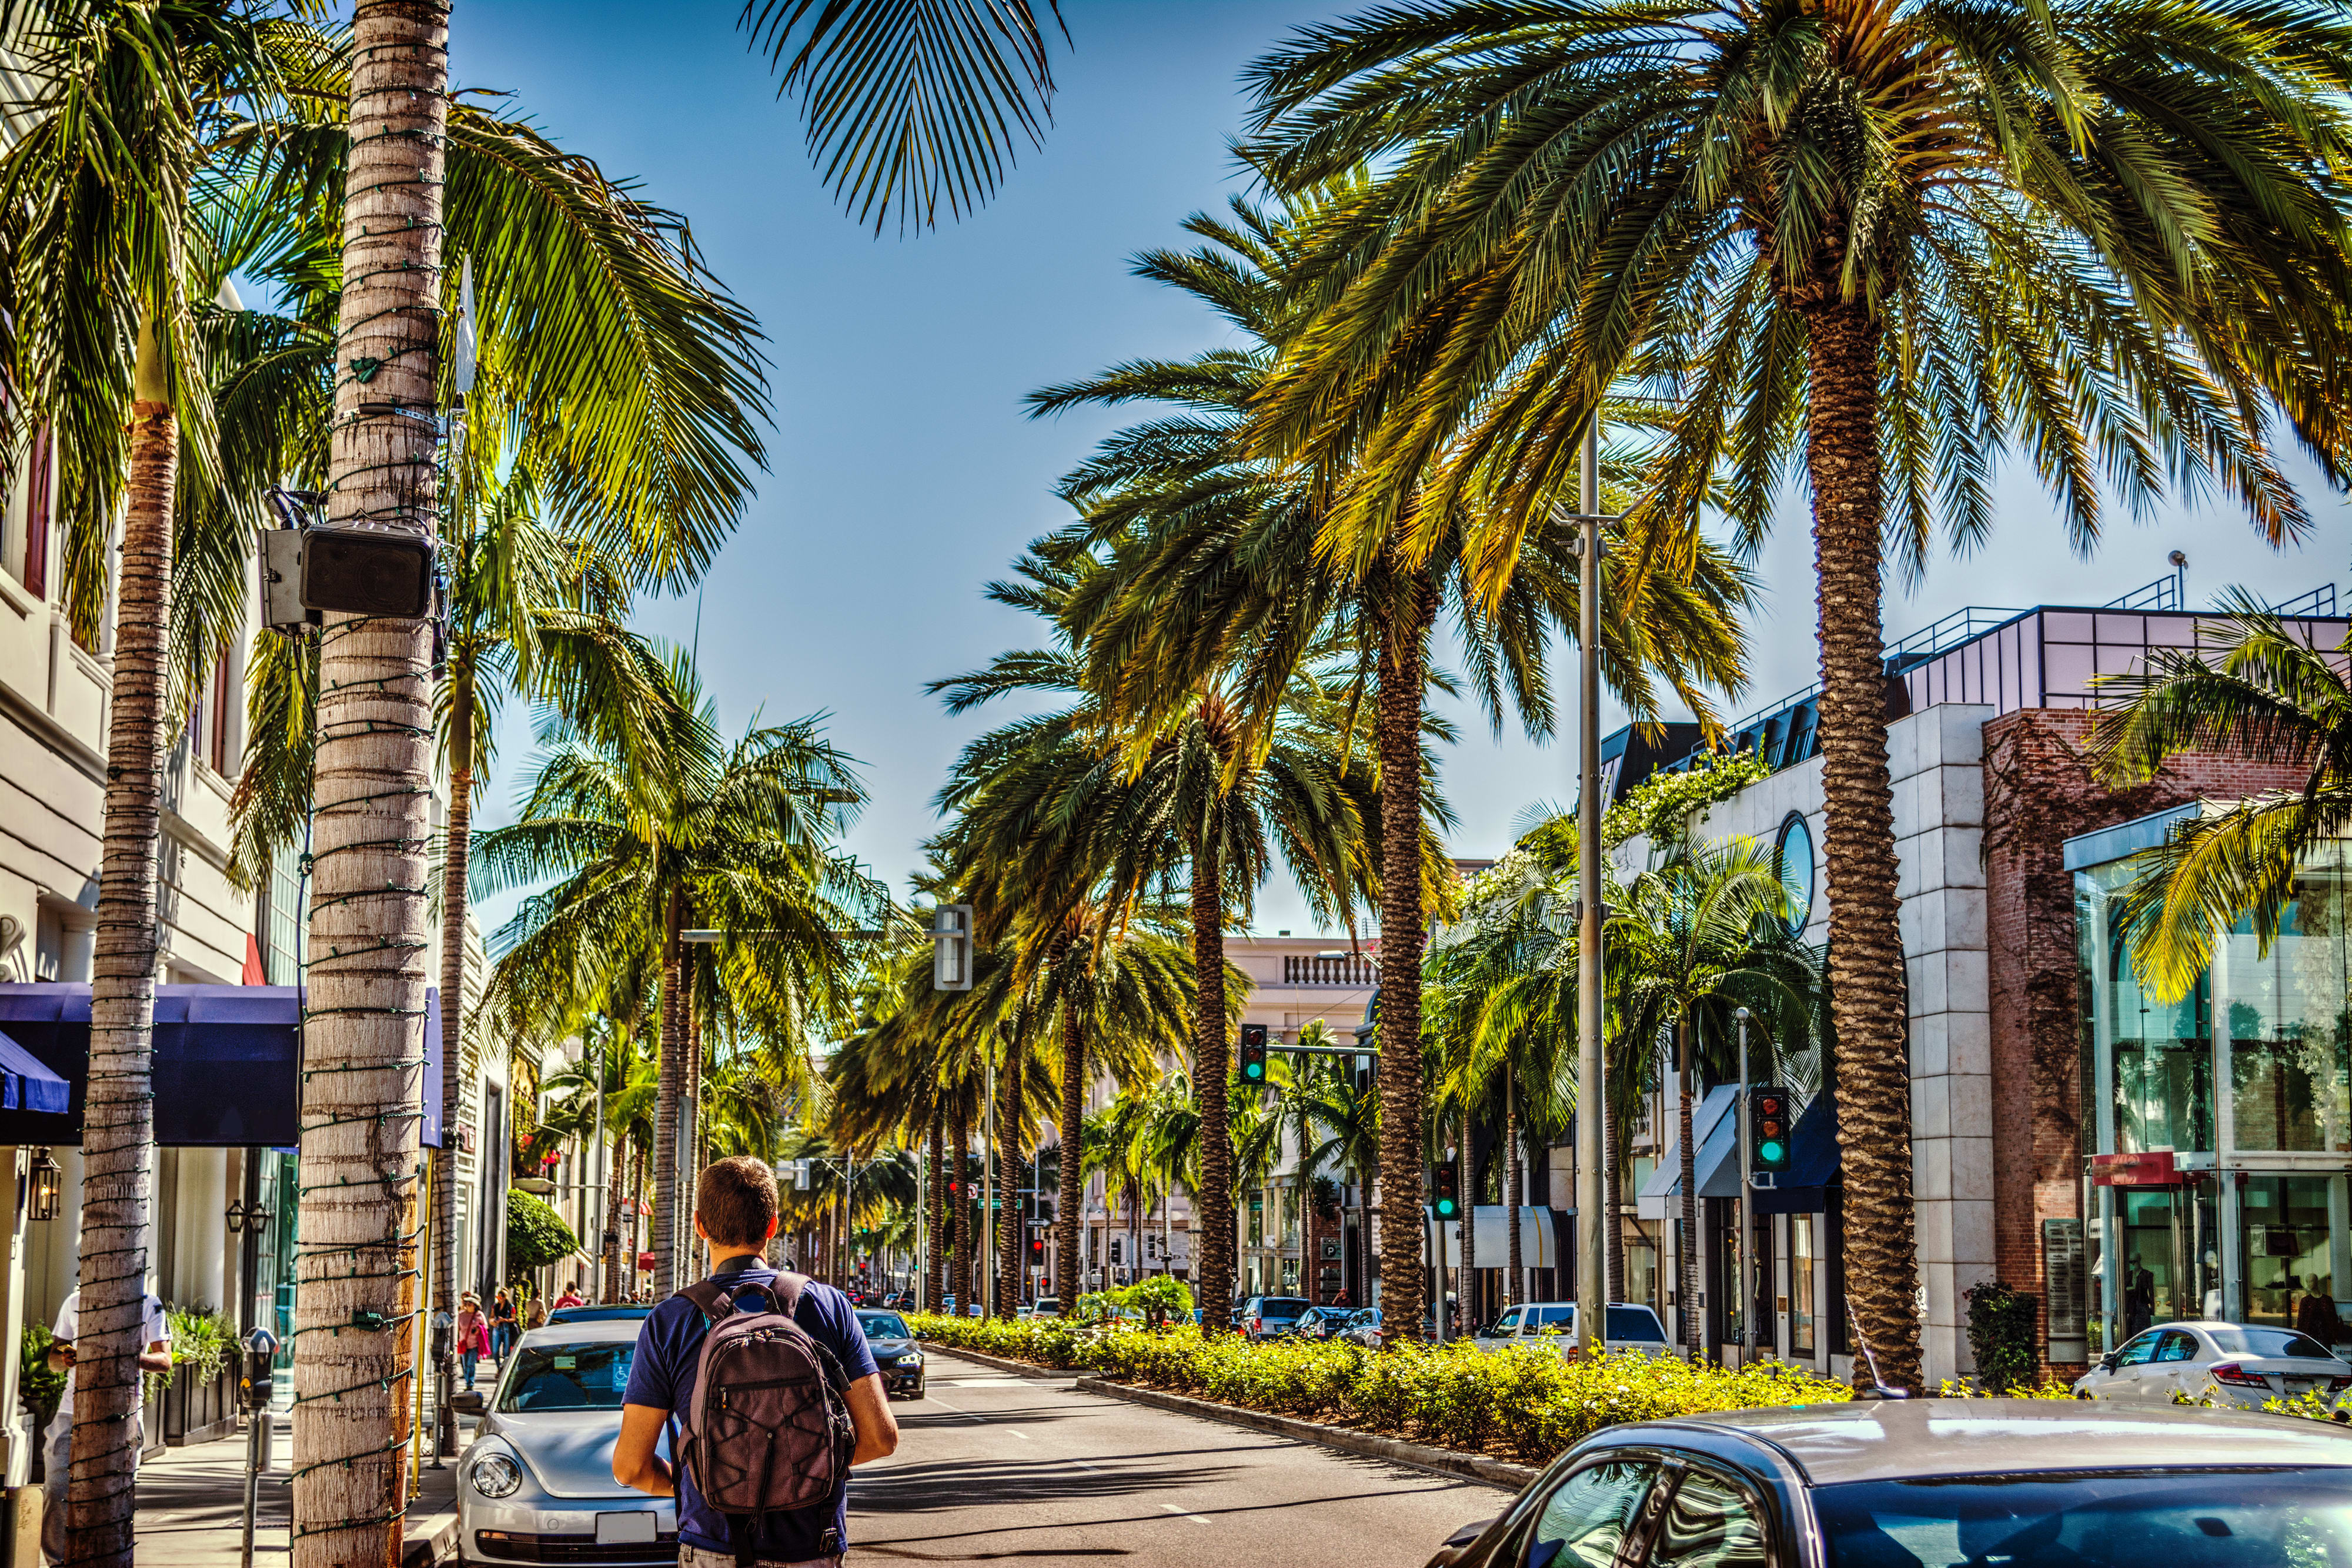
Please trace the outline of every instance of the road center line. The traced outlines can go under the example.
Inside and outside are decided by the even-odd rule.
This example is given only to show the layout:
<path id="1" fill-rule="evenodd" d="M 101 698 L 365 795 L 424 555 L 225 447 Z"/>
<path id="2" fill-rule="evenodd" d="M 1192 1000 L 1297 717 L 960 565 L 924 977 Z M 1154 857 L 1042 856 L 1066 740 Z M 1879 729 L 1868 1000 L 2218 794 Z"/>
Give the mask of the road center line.
<path id="1" fill-rule="evenodd" d="M 1163 1502 L 1160 1506 L 1171 1513 L 1200 1525 L 1208 1525 L 1212 1522 L 1204 1517 L 1185 1511 L 1177 1505 Z"/>

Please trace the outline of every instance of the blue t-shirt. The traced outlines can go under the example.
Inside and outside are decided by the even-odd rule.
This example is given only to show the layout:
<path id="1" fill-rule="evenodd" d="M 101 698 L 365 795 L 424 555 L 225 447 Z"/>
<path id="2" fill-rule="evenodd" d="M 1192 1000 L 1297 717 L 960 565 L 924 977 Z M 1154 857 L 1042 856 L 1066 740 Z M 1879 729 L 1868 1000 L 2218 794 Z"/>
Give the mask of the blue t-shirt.
<path id="1" fill-rule="evenodd" d="M 693 1396 L 701 1348 L 709 1323 L 692 1301 L 675 1296 L 656 1307 L 641 1327 L 624 1403 L 675 1412 L 687 1409 Z M 852 1306 L 838 1289 L 812 1281 L 803 1288 L 794 1314 L 794 1322 L 832 1354 L 851 1384 L 879 1371 Z M 839 1532 L 840 1550 L 846 1550 L 846 1475 L 825 1504 L 767 1516 L 765 1531 L 755 1546 L 761 1560 L 791 1563 L 824 1556 L 823 1535 L 829 1527 Z M 732 1552 L 727 1517 L 706 1505 L 682 1463 L 675 1468 L 680 1542 L 709 1551 Z M 751 1260 L 745 1266 L 723 1267 L 711 1277 L 741 1285 L 772 1282 L 779 1271 Z M 764 1295 L 751 1296 L 751 1310 L 769 1310 Z"/>

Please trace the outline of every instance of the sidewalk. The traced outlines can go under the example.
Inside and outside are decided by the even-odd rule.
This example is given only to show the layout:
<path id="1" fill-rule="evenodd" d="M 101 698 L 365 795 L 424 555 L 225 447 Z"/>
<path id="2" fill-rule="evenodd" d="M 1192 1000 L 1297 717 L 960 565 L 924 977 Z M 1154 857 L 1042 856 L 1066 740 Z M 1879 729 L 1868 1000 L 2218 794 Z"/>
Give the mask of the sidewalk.
<path id="1" fill-rule="evenodd" d="M 136 1559 L 141 1568 L 232 1568 L 240 1562 L 246 1436 L 168 1450 L 143 1465 L 139 1475 L 135 1524 Z M 429 1451 L 421 1469 L 422 1494 L 410 1503 L 403 1568 L 421 1568 L 455 1556 L 457 1540 L 455 1504 L 456 1460 L 445 1460 L 443 1469 L 434 1470 Z M 284 1564 L 289 1557 L 289 1483 L 291 1447 L 290 1419 L 279 1413 L 272 1417 L 274 1436 L 271 1463 L 258 1485 L 255 1554 L 257 1563 Z M 470 1440 L 471 1422 L 460 1421 L 459 1448 Z"/>

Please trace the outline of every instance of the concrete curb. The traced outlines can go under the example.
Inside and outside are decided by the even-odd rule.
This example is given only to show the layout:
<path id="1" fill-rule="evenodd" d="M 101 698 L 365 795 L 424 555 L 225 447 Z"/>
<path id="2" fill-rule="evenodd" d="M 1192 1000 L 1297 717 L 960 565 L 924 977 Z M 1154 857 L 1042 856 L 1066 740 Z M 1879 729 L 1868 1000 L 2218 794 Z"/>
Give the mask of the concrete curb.
<path id="1" fill-rule="evenodd" d="M 1123 1399 L 1179 1413 L 1284 1436 L 1367 1457 L 1408 1464 L 1517 1492 L 1540 1473 L 1529 1467 L 1349 1428 L 1227 1405 L 1095 1377 L 1081 1377 L 1075 1385 L 1078 1391 Z"/>
<path id="2" fill-rule="evenodd" d="M 458 1518 L 455 1509 L 426 1516 L 415 1523 L 405 1532 L 401 1563 L 403 1568 L 431 1568 L 431 1564 L 455 1558 L 458 1545 Z"/>
<path id="3" fill-rule="evenodd" d="M 927 1354 L 944 1355 L 971 1362 L 988 1368 L 1037 1380 L 1059 1380 L 1084 1376 L 1077 1371 L 1058 1371 L 959 1347 L 950 1347 L 925 1341 L 919 1343 Z"/>

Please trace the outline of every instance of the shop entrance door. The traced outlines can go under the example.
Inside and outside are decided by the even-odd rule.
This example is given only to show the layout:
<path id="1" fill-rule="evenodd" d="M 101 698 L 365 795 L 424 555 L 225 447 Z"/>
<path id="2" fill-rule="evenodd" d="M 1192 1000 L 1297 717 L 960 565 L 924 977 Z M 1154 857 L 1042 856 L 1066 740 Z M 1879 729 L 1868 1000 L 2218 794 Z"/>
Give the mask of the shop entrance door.
<path id="1" fill-rule="evenodd" d="M 2341 1298 L 2352 1294 L 2352 1282 L 2344 1280 L 2347 1242 L 2343 1176 L 2247 1175 L 2242 1179 L 2239 1232 L 2247 1322 L 2302 1330 L 2331 1346 L 2352 1339 L 2344 1330 Z"/>
<path id="2" fill-rule="evenodd" d="M 2187 1186 L 2116 1189 L 2117 1255 L 2116 1292 L 2120 1316 L 2114 1345 L 2158 1322 L 2221 1315 L 2221 1255 L 2217 1218 L 2210 1185 Z"/>

